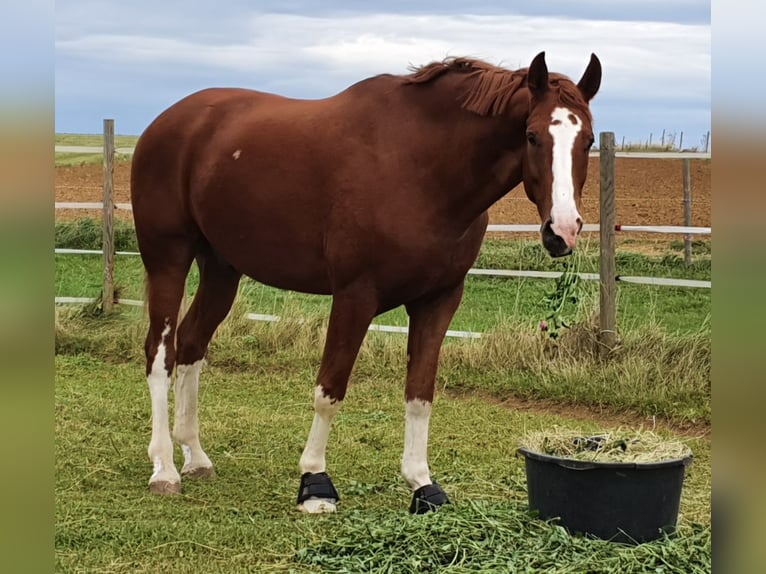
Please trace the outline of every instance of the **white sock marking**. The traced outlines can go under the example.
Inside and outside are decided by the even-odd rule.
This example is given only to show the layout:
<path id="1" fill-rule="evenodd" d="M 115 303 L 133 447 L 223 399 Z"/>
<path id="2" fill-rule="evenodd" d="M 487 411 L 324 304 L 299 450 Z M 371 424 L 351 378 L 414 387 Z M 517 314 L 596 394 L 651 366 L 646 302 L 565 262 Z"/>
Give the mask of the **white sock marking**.
<path id="1" fill-rule="evenodd" d="M 315 388 L 315 396 L 314 405 L 315 413 L 312 425 L 306 445 L 300 460 L 300 467 L 301 473 L 309 472 L 313 473 L 324 472 L 326 469 L 325 454 L 332 421 L 341 406 L 341 401 L 335 401 L 326 396 L 320 385 Z"/>
<path id="2" fill-rule="evenodd" d="M 184 467 L 187 467 L 191 465 L 193 460 L 192 453 L 192 448 L 186 444 L 182 444 L 181 446 L 184 459 Z"/>
<path id="3" fill-rule="evenodd" d="M 418 399 L 406 402 L 405 417 L 405 427 L 404 448 L 401 465 L 401 474 L 413 490 L 432 483 L 427 460 L 427 453 L 430 413 L 431 413 L 431 403 Z"/>
<path id="4" fill-rule="evenodd" d="M 163 468 L 162 460 L 160 456 L 155 456 L 153 463 L 153 473 L 151 477 L 152 480 L 156 479 L 160 474 L 162 472 Z"/>
<path id="5" fill-rule="evenodd" d="M 315 414 L 306 444 L 299 463 L 301 474 L 308 472 L 312 473 L 325 472 L 326 468 L 325 454 L 331 428 L 331 424 L 341 405 L 341 401 L 333 400 L 324 394 L 322 387 L 317 385 L 315 389 L 314 409 Z M 337 510 L 334 502 L 326 499 L 310 498 L 299 505 L 299 510 L 308 513 L 329 513 Z"/>
<path id="6" fill-rule="evenodd" d="M 552 167 L 553 175 L 551 221 L 554 233 L 564 239 L 570 247 L 574 246 L 580 226 L 577 219 L 582 219 L 577 209 L 574 194 L 574 186 L 572 174 L 572 155 L 576 138 L 582 127 L 582 120 L 568 108 L 556 107 L 551 115 L 552 123 L 549 127 L 549 132 L 553 138 L 553 148 Z"/>
<path id="7" fill-rule="evenodd" d="M 169 335 L 171 328 L 168 323 L 163 331 L 151 369 L 147 379 L 152 405 L 152 435 L 148 451 L 150 458 L 154 465 L 154 472 L 150 481 L 162 480 L 172 482 L 179 482 L 180 478 L 173 462 L 173 450 L 169 428 L 168 405 L 168 393 L 170 385 L 170 378 L 165 367 L 166 353 L 165 339 Z"/>
<path id="8" fill-rule="evenodd" d="M 336 511 L 336 504 L 328 500 L 315 498 L 311 498 L 306 500 L 299 506 L 299 510 L 308 514 L 331 513 Z"/>
<path id="9" fill-rule="evenodd" d="M 201 359 L 190 365 L 178 365 L 176 369 L 176 378 L 174 387 L 175 401 L 175 420 L 173 432 L 173 437 L 181 446 L 185 461 L 183 471 L 188 472 L 197 468 L 207 468 L 212 467 L 212 463 L 201 447 L 199 440 L 198 409 L 198 400 L 199 378 L 205 359 Z"/>

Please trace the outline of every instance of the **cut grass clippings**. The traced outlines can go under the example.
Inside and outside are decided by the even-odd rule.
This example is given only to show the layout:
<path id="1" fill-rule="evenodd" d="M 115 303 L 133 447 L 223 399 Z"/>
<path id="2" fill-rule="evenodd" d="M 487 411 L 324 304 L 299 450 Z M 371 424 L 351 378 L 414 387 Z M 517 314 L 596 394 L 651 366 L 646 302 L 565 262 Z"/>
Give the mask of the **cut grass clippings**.
<path id="1" fill-rule="evenodd" d="M 520 447 L 533 452 L 561 458 L 604 463 L 655 463 L 678 460 L 688 457 L 692 452 L 688 445 L 680 440 L 670 440 L 650 430 L 620 428 L 616 429 L 600 431 L 594 434 L 570 429 L 555 429 L 534 432 L 524 436 L 520 443 Z"/>
<path id="2" fill-rule="evenodd" d="M 56 371 L 56 571 L 67 572 L 638 572 L 710 572 L 710 440 L 705 436 L 710 420 L 710 292 L 619 285 L 620 345 L 604 358 L 599 355 L 594 315 L 597 286 L 581 284 L 577 304 L 563 309 L 569 324 L 554 341 L 539 328 L 551 283 L 538 280 L 514 280 L 468 277 L 465 300 L 451 328 L 482 330 L 481 340 L 446 340 L 442 350 L 429 446 L 430 468 L 454 503 L 435 514 L 416 517 L 407 514 L 411 493 L 398 474 L 402 447 L 406 336 L 370 332 L 361 350 L 344 404 L 332 427 L 327 465 L 342 499 L 337 515 L 306 517 L 295 511 L 298 463 L 311 422 L 313 388 L 326 335 L 328 298 L 303 297 L 243 281 L 238 302 L 213 339 L 200 386 L 201 441 L 219 473 L 216 481 L 184 480 L 182 496 L 161 499 L 146 492 L 152 466 L 146 454 L 151 424 L 143 358 L 146 318 L 141 308 L 119 307 L 107 317 L 94 306 L 57 308 L 55 317 Z M 524 436 L 560 428 L 590 437 L 605 431 L 599 412 L 613 420 L 669 421 L 701 428 L 699 436 L 683 439 L 696 458 L 685 480 L 677 535 L 634 547 L 569 535 L 560 527 L 534 518 L 527 512 L 524 464 L 515 451 Z M 102 271 L 97 256 L 56 256 L 56 295 L 99 296 Z M 482 250 L 482 267 L 562 269 L 542 254 L 541 248 L 520 242 L 488 242 Z M 662 261 L 628 254 L 619 265 L 633 273 L 659 275 L 660 270 L 699 279 L 709 274 L 709 256 L 688 270 L 670 259 Z M 123 297 L 143 299 L 143 271 L 137 258 L 120 259 L 114 274 Z M 90 248 L 99 241 L 99 227 L 83 223 L 78 233 L 57 225 L 57 245 Z M 543 400 L 557 409 L 514 410 L 493 399 Z M 135 250 L 132 229 L 126 225 L 117 235 L 118 249 Z M 248 311 L 282 315 L 278 324 L 246 321 Z M 377 319 L 388 324 L 406 324 L 406 315 L 400 310 Z M 191 295 L 197 287 L 195 268 L 186 284 Z M 581 260 L 583 272 L 594 262 L 589 254 Z M 576 416 L 567 415 L 567 407 L 579 409 Z"/>
<path id="3" fill-rule="evenodd" d="M 421 516 L 410 516 L 392 512 L 354 513 L 340 520 L 339 528 L 331 538 L 322 535 L 323 524 L 302 523 L 303 532 L 318 541 L 298 551 L 294 557 L 300 563 L 319 567 L 322 572 L 391 572 L 413 574 L 424 572 L 499 572 L 575 574 L 584 573 L 705 573 L 710 571 L 711 555 L 710 530 L 700 525 L 684 527 L 675 536 L 633 547 L 583 537 L 571 536 L 561 527 L 536 519 L 523 503 L 503 503 L 480 501 L 464 501 L 460 505 L 443 507 L 438 513 Z"/>
<path id="4" fill-rule="evenodd" d="M 602 427 L 596 419 L 588 423 L 553 414 L 514 411 L 476 397 L 453 397 L 438 391 L 432 416 L 429 455 L 432 474 L 443 486 L 454 504 L 433 515 L 411 516 L 406 512 L 412 495 L 399 475 L 403 427 L 403 373 L 398 369 L 363 369 L 353 375 L 347 398 L 334 423 L 328 451 L 328 467 L 342 499 L 336 515 L 307 517 L 294 509 L 299 477 L 297 465 L 312 419 L 314 360 L 264 352 L 247 370 L 207 366 L 200 383 L 201 441 L 219 473 L 216 481 L 184 480 L 182 495 L 168 498 L 149 495 L 146 486 L 152 467 L 145 451 L 150 437 L 150 402 L 141 361 L 88 353 L 56 356 L 55 415 L 56 572 L 509 572 L 657 572 L 704 572 L 710 569 L 710 443 L 703 438 L 691 441 L 696 460 L 685 481 L 677 536 L 634 547 L 566 535 L 561 527 L 536 519 L 527 512 L 524 462 L 514 452 L 520 438 L 528 433 L 557 427 L 595 433 Z"/>

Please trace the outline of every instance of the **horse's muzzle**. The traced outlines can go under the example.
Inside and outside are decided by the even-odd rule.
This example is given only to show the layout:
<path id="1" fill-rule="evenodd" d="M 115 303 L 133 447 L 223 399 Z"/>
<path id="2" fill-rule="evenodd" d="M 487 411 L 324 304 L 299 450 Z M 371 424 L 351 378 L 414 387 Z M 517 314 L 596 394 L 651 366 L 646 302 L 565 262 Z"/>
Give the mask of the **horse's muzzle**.
<path id="1" fill-rule="evenodd" d="M 572 249 L 567 244 L 564 239 L 557 235 L 552 229 L 552 223 L 549 218 L 543 225 L 541 231 L 543 244 L 550 256 L 556 258 L 572 254 Z"/>

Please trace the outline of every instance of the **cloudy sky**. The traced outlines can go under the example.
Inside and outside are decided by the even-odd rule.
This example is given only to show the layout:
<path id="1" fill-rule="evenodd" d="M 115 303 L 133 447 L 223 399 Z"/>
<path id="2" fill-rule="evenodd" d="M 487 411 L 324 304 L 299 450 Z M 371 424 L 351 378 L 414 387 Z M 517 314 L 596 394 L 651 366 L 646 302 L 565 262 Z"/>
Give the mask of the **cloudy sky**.
<path id="1" fill-rule="evenodd" d="M 406 73 L 409 66 L 460 55 L 476 56 L 510 68 L 526 67 L 535 55 L 545 49 L 549 69 L 579 79 L 593 51 L 600 57 L 604 70 L 602 88 L 592 105 L 597 131 L 612 131 L 631 142 L 660 137 L 661 132 L 684 133 L 684 145 L 697 145 L 710 126 L 711 33 L 709 0 L 540 0 L 533 2 L 490 0 L 426 0 L 375 2 L 356 0 L 325 0 L 317 2 L 298 0 L 157 1 L 106 2 L 102 0 L 59 0 L 55 6 L 55 126 L 57 132 L 100 133 L 103 118 L 114 118 L 118 134 L 139 134 L 159 112 L 188 93 L 209 86 L 247 87 L 302 98 L 327 97 L 362 78 L 384 72 Z"/>

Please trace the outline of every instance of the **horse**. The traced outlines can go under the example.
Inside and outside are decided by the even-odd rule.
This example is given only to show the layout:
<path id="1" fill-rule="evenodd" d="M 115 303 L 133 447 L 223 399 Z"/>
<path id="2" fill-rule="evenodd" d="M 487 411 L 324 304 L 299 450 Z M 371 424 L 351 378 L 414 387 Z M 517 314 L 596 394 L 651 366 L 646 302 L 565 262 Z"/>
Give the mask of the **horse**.
<path id="1" fill-rule="evenodd" d="M 169 495 L 181 491 L 181 477 L 214 477 L 215 469 L 199 440 L 198 391 L 200 374 L 210 340 L 231 309 L 242 275 L 276 288 L 332 296 L 326 339 L 314 391 L 314 416 L 299 463 L 298 510 L 310 513 L 335 512 L 340 497 L 326 469 L 325 454 L 332 422 L 345 397 L 349 376 L 372 319 L 403 304 L 409 317 L 406 372 L 404 442 L 400 473 L 413 492 L 409 512 L 421 514 L 451 503 L 443 488 L 431 479 L 427 455 L 429 424 L 441 344 L 463 294 L 465 277 L 477 257 L 487 227 L 489 207 L 520 183 L 539 212 L 541 242 L 552 258 L 571 254 L 583 224 L 579 209 L 594 135 L 589 104 L 601 85 L 602 68 L 594 53 L 578 83 L 548 70 L 543 51 L 525 68 L 510 70 L 474 58 L 454 57 L 409 69 L 406 75 L 383 74 L 364 79 L 331 97 L 309 100 L 238 88 L 210 88 L 188 95 L 157 116 L 139 137 L 131 167 L 131 199 L 139 250 L 144 265 L 149 325 L 145 342 L 146 378 L 151 399 L 150 492 Z M 179 317 L 187 274 L 196 260 L 200 285 L 184 317 Z M 180 475 L 173 461 L 173 440 L 180 445 L 185 460 Z M 175 397 L 175 417 L 171 436 L 167 398 L 172 384 Z"/>

